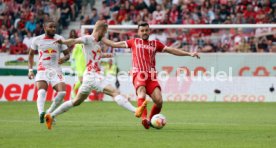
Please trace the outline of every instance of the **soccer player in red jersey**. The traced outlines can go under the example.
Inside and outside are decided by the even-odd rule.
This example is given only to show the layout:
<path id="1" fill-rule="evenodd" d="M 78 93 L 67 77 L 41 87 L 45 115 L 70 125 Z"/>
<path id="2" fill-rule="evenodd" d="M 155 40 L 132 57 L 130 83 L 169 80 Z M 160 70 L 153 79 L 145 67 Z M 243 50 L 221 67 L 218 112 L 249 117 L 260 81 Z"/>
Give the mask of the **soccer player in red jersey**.
<path id="1" fill-rule="evenodd" d="M 138 36 L 141 38 L 137 38 L 131 39 L 126 41 L 114 42 L 105 38 L 102 39 L 103 42 L 109 46 L 116 48 L 131 48 L 132 52 L 132 72 L 133 84 L 136 90 L 136 95 L 137 93 L 138 98 L 137 102 L 138 106 L 141 106 L 145 100 L 147 93 L 151 97 L 154 103 L 149 118 L 147 118 L 147 109 L 144 110 L 141 116 L 142 118 L 142 124 L 146 130 L 150 128 L 150 121 L 153 116 L 161 112 L 163 102 L 161 92 L 161 88 L 157 80 L 157 74 L 155 66 L 156 63 L 155 56 L 157 52 L 166 52 L 178 56 L 189 56 L 193 57 L 200 58 L 197 52 L 190 53 L 182 50 L 166 46 L 157 40 L 149 40 L 150 31 L 149 24 L 144 22 L 138 25 Z"/>

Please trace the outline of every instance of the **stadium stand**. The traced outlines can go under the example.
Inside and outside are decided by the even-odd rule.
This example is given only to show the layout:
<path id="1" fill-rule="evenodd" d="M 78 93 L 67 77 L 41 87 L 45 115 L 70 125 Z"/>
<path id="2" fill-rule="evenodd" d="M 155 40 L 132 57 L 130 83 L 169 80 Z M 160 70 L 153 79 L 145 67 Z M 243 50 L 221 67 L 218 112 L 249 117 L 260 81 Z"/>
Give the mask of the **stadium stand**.
<path id="1" fill-rule="evenodd" d="M 105 20 L 111 25 L 119 24 L 126 25 L 137 24 L 142 21 L 146 21 L 150 24 L 237 24 L 276 23 L 276 2 L 273 0 L 108 0 L 102 1 L 100 8 L 93 8 L 95 0 L 58 0 L 50 1 L 44 0 L 40 1 L 30 0 L 25 1 L 15 0 L 0 0 L 0 33 L 0 52 L 11 52 L 10 45 L 15 45 L 15 38 L 19 38 L 21 42 L 26 38 L 29 31 L 32 37 L 43 33 L 43 29 L 41 25 L 45 19 L 52 18 L 59 22 L 58 33 L 68 28 L 71 20 L 75 21 L 80 11 L 81 13 L 81 21 L 80 25 L 93 25 L 98 20 Z M 232 29 L 228 30 L 220 29 L 213 29 L 165 30 L 154 30 L 151 37 L 159 40 L 168 45 L 179 47 L 189 51 L 210 52 L 276 52 L 275 34 L 276 28 L 261 28 L 259 29 Z M 135 36 L 135 32 L 131 31 L 127 31 L 122 34 L 117 32 L 110 32 L 109 37 L 114 40 L 124 40 Z M 84 9 L 86 9 L 87 5 L 91 5 L 91 13 L 85 13 Z M 122 49 L 115 49 L 119 52 L 126 52 Z M 105 51 L 109 52 L 113 50 L 106 48 Z"/>
<path id="2" fill-rule="evenodd" d="M 56 21 L 58 25 L 57 27 L 58 33 L 60 33 L 67 28 L 71 21 L 74 21 L 77 16 L 79 10 L 81 10 L 81 2 L 77 0 L 51 0 L 53 1 L 45 0 L 40 1 L 38 0 L 0 0 L 0 33 L 0 52 L 7 52 L 11 54 L 27 54 L 27 48 L 29 45 L 30 40 L 33 36 L 37 36 L 44 33 L 42 25 L 44 21 L 51 18 Z"/>

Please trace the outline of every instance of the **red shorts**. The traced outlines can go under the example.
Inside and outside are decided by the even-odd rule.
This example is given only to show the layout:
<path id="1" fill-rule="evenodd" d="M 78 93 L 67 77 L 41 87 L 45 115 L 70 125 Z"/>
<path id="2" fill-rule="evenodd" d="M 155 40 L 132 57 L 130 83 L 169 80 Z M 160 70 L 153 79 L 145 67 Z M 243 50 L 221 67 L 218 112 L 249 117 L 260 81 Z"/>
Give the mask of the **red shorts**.
<path id="1" fill-rule="evenodd" d="M 135 72 L 137 73 L 133 73 L 133 84 L 135 88 L 136 92 L 137 90 L 140 86 L 145 86 L 146 90 L 146 93 L 149 95 L 151 95 L 156 87 L 158 87 L 161 91 L 161 88 L 157 80 L 157 74 L 155 73 L 154 72 L 151 76 L 151 73 L 143 72 Z"/>

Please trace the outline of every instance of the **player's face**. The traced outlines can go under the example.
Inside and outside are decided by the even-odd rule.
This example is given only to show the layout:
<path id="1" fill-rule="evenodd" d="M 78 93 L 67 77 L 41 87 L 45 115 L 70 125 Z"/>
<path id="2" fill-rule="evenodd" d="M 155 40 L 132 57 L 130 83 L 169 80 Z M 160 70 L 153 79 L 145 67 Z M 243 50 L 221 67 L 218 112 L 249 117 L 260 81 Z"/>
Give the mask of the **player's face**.
<path id="1" fill-rule="evenodd" d="M 103 28 L 103 29 L 99 31 L 99 41 L 101 41 L 101 40 L 105 35 L 107 31 L 107 28 Z"/>
<path id="2" fill-rule="evenodd" d="M 56 24 L 54 22 L 50 22 L 46 24 L 44 28 L 45 32 L 48 36 L 54 36 L 56 32 Z"/>
<path id="3" fill-rule="evenodd" d="M 148 40 L 150 32 L 149 26 L 140 26 L 138 30 L 138 34 L 140 37 L 141 38 L 144 40 Z"/>

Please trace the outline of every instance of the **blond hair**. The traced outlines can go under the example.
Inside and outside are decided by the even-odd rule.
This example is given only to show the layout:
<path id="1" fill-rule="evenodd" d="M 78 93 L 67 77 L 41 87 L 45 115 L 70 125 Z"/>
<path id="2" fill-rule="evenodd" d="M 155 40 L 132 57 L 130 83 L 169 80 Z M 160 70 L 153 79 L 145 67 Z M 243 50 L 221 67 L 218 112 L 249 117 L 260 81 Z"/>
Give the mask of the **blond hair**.
<path id="1" fill-rule="evenodd" d="M 97 21 L 94 28 L 95 28 L 95 32 L 96 31 L 103 29 L 107 29 L 108 28 L 108 24 L 103 20 L 98 20 L 100 21 Z"/>

